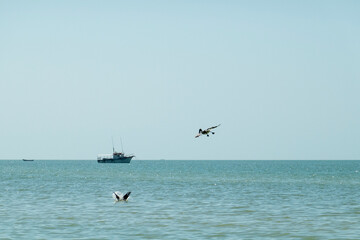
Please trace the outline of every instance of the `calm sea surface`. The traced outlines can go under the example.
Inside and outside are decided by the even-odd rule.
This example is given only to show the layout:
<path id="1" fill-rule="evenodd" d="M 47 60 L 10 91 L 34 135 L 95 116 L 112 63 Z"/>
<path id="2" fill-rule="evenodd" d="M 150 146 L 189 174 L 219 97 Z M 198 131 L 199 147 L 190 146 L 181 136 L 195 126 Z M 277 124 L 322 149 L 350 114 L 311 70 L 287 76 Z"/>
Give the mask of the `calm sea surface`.
<path id="1" fill-rule="evenodd" d="M 212 239 L 360 239 L 360 161 L 146 161 L 134 160 L 129 164 L 99 164 L 95 161 L 40 161 L 29 162 L 0 160 L 0 239 Z M 132 192 L 129 201 L 114 203 L 112 191 Z"/>

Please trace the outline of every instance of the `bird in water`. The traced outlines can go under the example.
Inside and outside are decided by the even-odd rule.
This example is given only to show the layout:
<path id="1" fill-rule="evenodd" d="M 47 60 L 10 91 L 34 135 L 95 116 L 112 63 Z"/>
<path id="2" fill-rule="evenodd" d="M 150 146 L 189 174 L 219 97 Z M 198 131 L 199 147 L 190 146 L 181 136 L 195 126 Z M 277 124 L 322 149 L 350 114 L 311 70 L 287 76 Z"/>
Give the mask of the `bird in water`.
<path id="1" fill-rule="evenodd" d="M 208 128 L 206 130 L 202 130 L 200 127 L 199 132 L 195 137 L 196 138 L 202 135 L 207 135 L 208 138 L 210 133 L 215 134 L 215 132 L 211 131 L 212 129 L 216 128 L 222 124 L 219 124 L 219 125 Z"/>
<path id="2" fill-rule="evenodd" d="M 124 195 L 123 196 L 121 192 L 113 192 L 113 194 L 112 195 L 116 202 L 117 201 L 127 201 L 131 193 L 132 192 L 128 192 Z"/>

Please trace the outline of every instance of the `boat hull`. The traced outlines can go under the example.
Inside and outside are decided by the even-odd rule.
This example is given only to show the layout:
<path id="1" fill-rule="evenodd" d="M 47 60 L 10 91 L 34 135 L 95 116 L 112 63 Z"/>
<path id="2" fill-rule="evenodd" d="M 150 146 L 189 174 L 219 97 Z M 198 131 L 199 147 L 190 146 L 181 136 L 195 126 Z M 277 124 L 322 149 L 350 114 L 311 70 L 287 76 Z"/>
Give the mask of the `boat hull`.
<path id="1" fill-rule="evenodd" d="M 113 159 L 114 158 L 108 158 L 98 159 L 97 162 L 100 163 L 130 163 L 131 159 L 132 161 L 133 156 L 129 156 L 131 157 L 125 157 Z"/>

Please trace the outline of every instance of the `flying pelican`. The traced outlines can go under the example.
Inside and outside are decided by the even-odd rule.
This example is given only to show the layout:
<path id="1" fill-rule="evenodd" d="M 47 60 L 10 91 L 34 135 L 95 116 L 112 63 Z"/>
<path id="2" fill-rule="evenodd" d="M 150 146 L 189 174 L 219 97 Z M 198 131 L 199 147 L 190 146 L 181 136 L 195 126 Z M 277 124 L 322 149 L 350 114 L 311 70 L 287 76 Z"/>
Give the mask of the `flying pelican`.
<path id="1" fill-rule="evenodd" d="M 209 133 L 215 134 L 216 133 L 210 130 L 216 128 L 221 125 L 220 123 L 219 125 L 208 128 L 205 130 L 199 129 L 199 133 L 194 137 L 196 138 L 202 135 L 207 135 L 207 137 L 209 137 Z"/>
<path id="2" fill-rule="evenodd" d="M 113 192 L 113 195 L 112 195 L 116 202 L 117 201 L 127 201 L 127 200 L 129 197 L 131 193 L 132 192 L 128 192 L 124 195 L 121 194 L 121 192 Z"/>

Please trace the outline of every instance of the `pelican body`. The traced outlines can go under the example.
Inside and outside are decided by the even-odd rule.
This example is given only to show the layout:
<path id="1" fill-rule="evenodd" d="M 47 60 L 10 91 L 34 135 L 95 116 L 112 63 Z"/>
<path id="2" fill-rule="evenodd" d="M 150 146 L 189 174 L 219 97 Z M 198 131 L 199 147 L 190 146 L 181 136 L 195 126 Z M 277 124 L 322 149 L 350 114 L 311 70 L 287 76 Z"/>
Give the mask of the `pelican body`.
<path id="1" fill-rule="evenodd" d="M 220 124 L 216 126 L 215 126 L 205 129 L 207 130 L 202 130 L 200 127 L 198 134 L 194 137 L 196 138 L 202 135 L 207 135 L 208 138 L 210 133 L 214 134 L 216 133 L 212 131 L 212 129 L 217 128 L 219 126 L 220 126 Z"/>
<path id="2" fill-rule="evenodd" d="M 131 193 L 132 192 L 128 192 L 124 195 L 123 196 L 121 192 L 113 192 L 113 198 L 114 198 L 116 202 L 121 201 L 127 201 L 127 200 L 129 197 Z"/>

